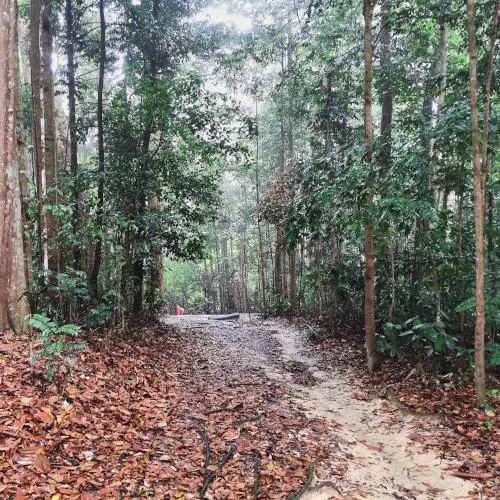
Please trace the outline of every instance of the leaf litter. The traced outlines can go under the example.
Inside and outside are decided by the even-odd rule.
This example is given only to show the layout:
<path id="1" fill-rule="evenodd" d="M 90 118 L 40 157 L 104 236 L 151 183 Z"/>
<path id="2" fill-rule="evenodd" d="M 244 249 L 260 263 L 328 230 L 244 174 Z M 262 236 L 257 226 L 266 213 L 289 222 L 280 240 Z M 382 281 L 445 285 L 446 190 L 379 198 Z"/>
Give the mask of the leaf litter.
<path id="1" fill-rule="evenodd" d="M 46 385 L 39 376 L 31 379 L 26 338 L 2 338 L 7 348 L 0 357 L 0 497 L 5 498 L 211 498 L 287 498 L 291 499 L 364 498 L 496 498 L 498 485 L 497 408 L 484 415 L 493 423 L 493 434 L 484 434 L 485 423 L 471 407 L 469 391 L 458 387 L 456 394 L 426 393 L 415 379 L 405 380 L 400 367 L 385 364 L 373 380 L 365 376 L 359 346 L 324 338 L 320 344 L 309 344 L 305 332 L 285 321 L 211 322 L 205 317 L 168 318 L 167 324 L 139 325 L 128 336 L 90 337 L 88 349 L 75 355 L 67 355 L 53 382 Z M 398 403 L 412 412 L 409 419 L 385 399 L 387 385 L 397 389 Z M 436 411 L 438 398 L 445 407 L 439 419 L 423 417 Z M 480 481 L 477 486 L 451 474 Z M 419 449 L 411 444 L 410 438 L 420 442 Z M 420 410 L 422 419 L 412 415 Z M 433 450 L 433 456 L 421 448 Z"/>
<path id="2" fill-rule="evenodd" d="M 149 498 L 285 498 L 301 490 L 314 463 L 329 462 L 332 474 L 342 476 L 346 470 L 328 423 L 322 419 L 305 416 L 283 386 L 269 379 L 263 370 L 235 364 L 233 359 L 218 355 L 217 348 L 206 335 L 197 333 L 179 336 L 172 326 L 157 324 L 137 326 L 126 337 L 88 338 L 89 346 L 84 352 L 67 355 L 51 384 L 44 382 L 39 373 L 31 378 L 27 339 L 18 339 L 14 348 L 9 341 L 9 353 L 0 357 L 0 497 L 8 498 Z"/>

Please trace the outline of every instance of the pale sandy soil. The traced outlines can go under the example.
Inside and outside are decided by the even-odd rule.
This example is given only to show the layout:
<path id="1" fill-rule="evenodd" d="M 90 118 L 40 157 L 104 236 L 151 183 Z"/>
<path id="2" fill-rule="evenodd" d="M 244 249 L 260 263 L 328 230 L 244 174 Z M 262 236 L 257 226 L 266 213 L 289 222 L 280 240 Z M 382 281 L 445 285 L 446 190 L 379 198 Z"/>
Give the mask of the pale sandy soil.
<path id="1" fill-rule="evenodd" d="M 453 476 L 448 472 L 452 464 L 441 460 L 436 454 L 424 450 L 409 438 L 410 433 L 419 423 L 416 417 L 403 415 L 386 400 L 374 398 L 367 401 L 356 399 L 356 390 L 344 368 L 329 367 L 328 371 L 320 370 L 316 359 L 306 348 L 305 333 L 287 322 L 275 320 L 248 319 L 248 314 L 237 321 L 215 321 L 206 316 L 187 316 L 180 319 L 174 316 L 166 316 L 165 322 L 178 326 L 181 331 L 194 329 L 203 333 L 214 347 L 213 354 L 233 360 L 238 366 L 253 367 L 264 369 L 268 377 L 276 380 L 285 385 L 303 410 L 309 414 L 322 417 L 335 425 L 335 436 L 346 459 L 348 468 L 345 479 L 316 477 L 311 488 L 301 498 L 310 500 L 333 499 L 391 499 L 410 500 L 471 498 L 470 492 L 474 489 L 473 483 Z M 299 364 L 316 379 L 316 384 L 310 387 L 293 383 L 292 376 L 285 366 L 290 363 Z"/>

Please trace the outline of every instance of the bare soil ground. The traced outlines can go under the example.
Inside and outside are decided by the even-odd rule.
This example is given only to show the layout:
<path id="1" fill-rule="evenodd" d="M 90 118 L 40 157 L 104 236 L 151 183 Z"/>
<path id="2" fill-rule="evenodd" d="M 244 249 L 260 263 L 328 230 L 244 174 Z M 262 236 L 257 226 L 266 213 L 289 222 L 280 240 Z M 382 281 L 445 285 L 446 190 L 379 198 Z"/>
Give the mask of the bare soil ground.
<path id="1" fill-rule="evenodd" d="M 319 417 L 329 424 L 324 431 L 330 433 L 330 441 L 336 444 L 338 453 L 315 464 L 315 472 L 310 485 L 301 492 L 301 498 L 308 499 L 352 498 L 387 499 L 454 499 L 477 497 L 472 482 L 453 476 L 450 472 L 455 464 L 420 446 L 410 439 L 411 433 L 422 424 L 422 419 L 402 412 L 387 400 L 376 397 L 365 398 L 351 378 L 355 373 L 348 373 L 345 368 L 325 367 L 307 347 L 306 333 L 287 321 L 251 319 L 243 315 L 239 321 L 218 321 L 206 316 L 184 316 L 180 318 L 170 316 L 163 319 L 193 339 L 193 331 L 198 342 L 203 344 L 208 356 L 233 366 L 234 370 L 263 370 L 268 378 L 283 386 L 299 409 L 312 417 Z M 345 473 L 330 475 L 331 470 L 338 470 L 339 455 L 345 460 Z M 439 420 L 435 419 L 434 426 L 441 426 Z M 424 416 L 427 426 L 431 417 Z M 337 469 L 330 464 L 330 460 L 337 464 Z"/>

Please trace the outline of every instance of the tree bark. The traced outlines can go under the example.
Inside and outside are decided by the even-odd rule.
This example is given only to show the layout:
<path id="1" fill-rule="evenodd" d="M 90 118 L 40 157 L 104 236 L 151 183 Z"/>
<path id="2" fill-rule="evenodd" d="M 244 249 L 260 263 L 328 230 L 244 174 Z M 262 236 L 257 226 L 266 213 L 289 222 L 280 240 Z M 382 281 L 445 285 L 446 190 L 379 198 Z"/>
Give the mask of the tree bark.
<path id="1" fill-rule="evenodd" d="M 381 87 L 382 92 L 381 99 L 382 111 L 380 131 L 382 138 L 382 144 L 380 150 L 380 160 L 384 175 L 388 173 L 390 166 L 392 147 L 392 125 L 393 105 L 392 82 L 391 32 L 390 17 L 390 2 L 385 1 L 382 6 L 382 22 L 380 34 L 380 51 Z"/>
<path id="2" fill-rule="evenodd" d="M 364 34 L 364 138 L 365 150 L 364 160 L 368 169 L 367 188 L 368 192 L 365 196 L 366 221 L 364 234 L 365 270 L 365 328 L 368 372 L 374 371 L 376 364 L 375 314 L 375 288 L 374 284 L 375 274 L 374 224 L 369 213 L 372 200 L 371 186 L 372 166 L 372 155 L 371 150 L 373 139 L 372 106 L 373 50 L 372 20 L 373 16 L 373 5 L 371 0 L 364 0 L 363 9 L 365 27 Z"/>
<path id="3" fill-rule="evenodd" d="M 275 260 L 274 259 L 275 275 L 274 277 L 275 281 L 275 292 L 278 297 L 282 297 L 283 293 L 282 280 L 282 264 L 281 260 L 282 254 L 281 249 L 283 234 L 283 229 L 281 225 L 282 224 L 278 224 L 276 230 Z"/>
<path id="4" fill-rule="evenodd" d="M 65 9 L 66 33 L 66 46 L 68 89 L 68 107 L 70 166 L 70 170 L 74 183 L 72 196 L 73 200 L 73 218 L 72 223 L 74 240 L 78 241 L 79 237 L 80 217 L 81 213 L 80 191 L 77 178 L 78 174 L 78 148 L 76 118 L 76 82 L 75 75 L 76 71 L 75 48 L 75 32 L 72 0 L 66 0 Z M 81 270 L 81 265 L 82 253 L 79 245 L 76 242 L 73 247 L 73 265 L 75 270 Z"/>
<path id="5" fill-rule="evenodd" d="M 445 92 L 447 77 L 448 55 L 448 50 L 447 33 L 446 26 L 443 21 L 440 27 L 440 47 L 439 70 L 439 82 L 440 92 L 438 97 L 437 108 L 437 114 L 441 115 L 444 108 L 445 100 Z"/>
<path id="6" fill-rule="evenodd" d="M 30 311 L 27 298 L 23 293 L 26 287 L 26 280 L 23 241 L 20 186 L 16 131 L 16 94 L 19 90 L 19 75 L 16 70 L 17 44 L 17 3 L 13 0 L 0 0 L 0 212 L 3 216 L 0 220 L 0 283 L 0 330 L 12 329 L 19 333 L 27 328 L 26 321 Z"/>
<path id="7" fill-rule="evenodd" d="M 283 296 L 285 300 L 289 298 L 288 281 L 288 271 L 287 258 L 288 252 L 289 251 L 285 250 L 282 253 L 282 284 Z"/>
<path id="8" fill-rule="evenodd" d="M 31 164 L 27 159 L 27 150 L 26 146 L 23 122 L 23 106 L 20 91 L 16 92 L 16 119 L 17 123 L 16 127 L 17 147 L 19 166 L 20 197 L 21 201 L 21 220 L 23 229 L 27 227 L 30 196 L 29 189 L 29 178 L 28 169 Z M 33 276 L 32 243 L 31 238 L 27 231 L 23 230 L 23 239 L 25 278 L 27 287 L 31 287 Z M 21 73 L 22 61 L 23 57 L 21 47 L 16 55 L 15 62 L 15 74 L 19 76 L 20 86 L 24 84 L 23 76 L 27 76 L 29 83 L 29 75 Z M 20 33 L 18 31 L 18 36 L 24 40 L 21 33 L 25 25 L 18 19 L 18 26 Z"/>
<path id="9" fill-rule="evenodd" d="M 260 273 L 262 300 L 262 309 L 264 316 L 267 314 L 266 287 L 266 271 L 263 240 L 260 213 L 260 190 L 259 167 L 259 136 L 257 133 L 256 140 L 255 172 L 256 197 L 257 211 L 257 225 L 259 245 Z M 258 127 L 258 102 L 256 98 L 255 107 L 255 116 L 257 125 Z"/>
<path id="10" fill-rule="evenodd" d="M 296 275 L 296 251 L 294 250 L 290 252 L 289 257 L 290 293 L 290 304 L 292 313 L 296 315 L 297 309 L 297 298 Z"/>
<path id="11" fill-rule="evenodd" d="M 381 9 L 380 52 L 381 94 L 381 105 L 382 109 L 380 131 L 382 141 L 378 157 L 380 166 L 380 172 L 382 189 L 381 196 L 386 198 L 389 188 L 389 182 L 388 175 L 391 170 L 392 140 L 393 99 L 392 86 L 392 65 L 391 42 L 392 37 L 390 19 L 390 2 L 385 0 Z M 384 276 L 390 277 L 391 287 L 391 304 L 388 316 L 391 317 L 394 310 L 395 283 L 393 262 L 394 258 L 391 239 L 389 221 L 383 220 L 379 225 L 382 244 L 380 250 L 380 264 L 379 268 Z M 387 293 L 385 289 L 379 293 Z"/>
<path id="12" fill-rule="evenodd" d="M 99 0 L 100 32 L 99 74 L 97 101 L 97 127 L 98 149 L 98 198 L 96 210 L 96 222 L 98 233 L 95 245 L 93 265 L 89 282 L 91 294 L 96 300 L 98 297 L 98 278 L 100 270 L 102 258 L 102 240 L 103 224 L 104 192 L 105 159 L 104 138 L 103 109 L 104 76 L 105 76 L 106 51 L 106 24 L 104 8 L 104 0 Z"/>
<path id="13" fill-rule="evenodd" d="M 42 78 L 40 32 L 41 12 L 42 4 L 41 0 L 32 0 L 30 12 L 30 57 L 31 81 L 32 125 L 32 134 L 34 167 L 36 176 L 37 208 L 37 216 L 39 256 L 40 260 L 39 263 L 44 270 L 48 269 L 48 259 L 47 230 L 44 218 L 42 215 L 42 209 L 45 197 L 45 160 L 43 140 L 42 121 L 43 116 L 41 96 L 42 88 Z"/>
<path id="14" fill-rule="evenodd" d="M 56 184 L 58 175 L 56 147 L 56 137 L 54 95 L 54 86 L 52 66 L 53 40 L 53 34 L 51 21 L 52 9 L 52 0 L 45 0 L 43 6 L 41 17 L 41 34 L 43 81 L 43 102 L 45 161 L 45 193 L 48 204 L 52 206 L 57 204 Z M 52 212 L 48 211 L 44 216 L 44 224 L 47 258 L 47 269 L 53 273 L 58 273 L 58 246 L 56 242 L 56 220 Z"/>
<path id="15" fill-rule="evenodd" d="M 473 169 L 474 211 L 476 258 L 476 294 L 475 353 L 475 379 L 476 401 L 478 406 L 485 402 L 486 395 L 484 352 L 485 314 L 484 287 L 484 224 L 485 202 L 485 185 L 487 170 L 488 125 L 490 92 L 493 69 L 497 25 L 498 23 L 500 0 L 496 2 L 490 41 L 489 63 L 484 100 L 483 143 L 482 152 L 480 142 L 477 67 L 476 31 L 475 26 L 475 0 L 467 0 L 467 23 L 469 66 L 470 100 L 470 117 Z"/>

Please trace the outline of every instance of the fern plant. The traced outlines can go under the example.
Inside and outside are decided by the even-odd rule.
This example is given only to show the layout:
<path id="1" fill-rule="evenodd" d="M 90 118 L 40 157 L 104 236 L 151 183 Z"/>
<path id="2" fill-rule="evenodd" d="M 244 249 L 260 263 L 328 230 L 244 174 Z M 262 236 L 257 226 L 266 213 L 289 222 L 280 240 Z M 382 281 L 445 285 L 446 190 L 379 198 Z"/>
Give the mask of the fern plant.
<path id="1" fill-rule="evenodd" d="M 61 353 L 65 351 L 76 350 L 83 350 L 86 346 L 86 342 L 78 342 L 70 339 L 78 336 L 81 330 L 79 326 L 72 324 L 60 325 L 55 321 L 43 315 L 37 314 L 32 314 L 30 321 L 30 326 L 37 332 L 35 337 L 40 343 L 40 347 L 38 351 L 32 354 L 31 359 L 32 364 L 42 358 L 45 362 L 45 378 L 49 380 L 53 378 Z"/>

